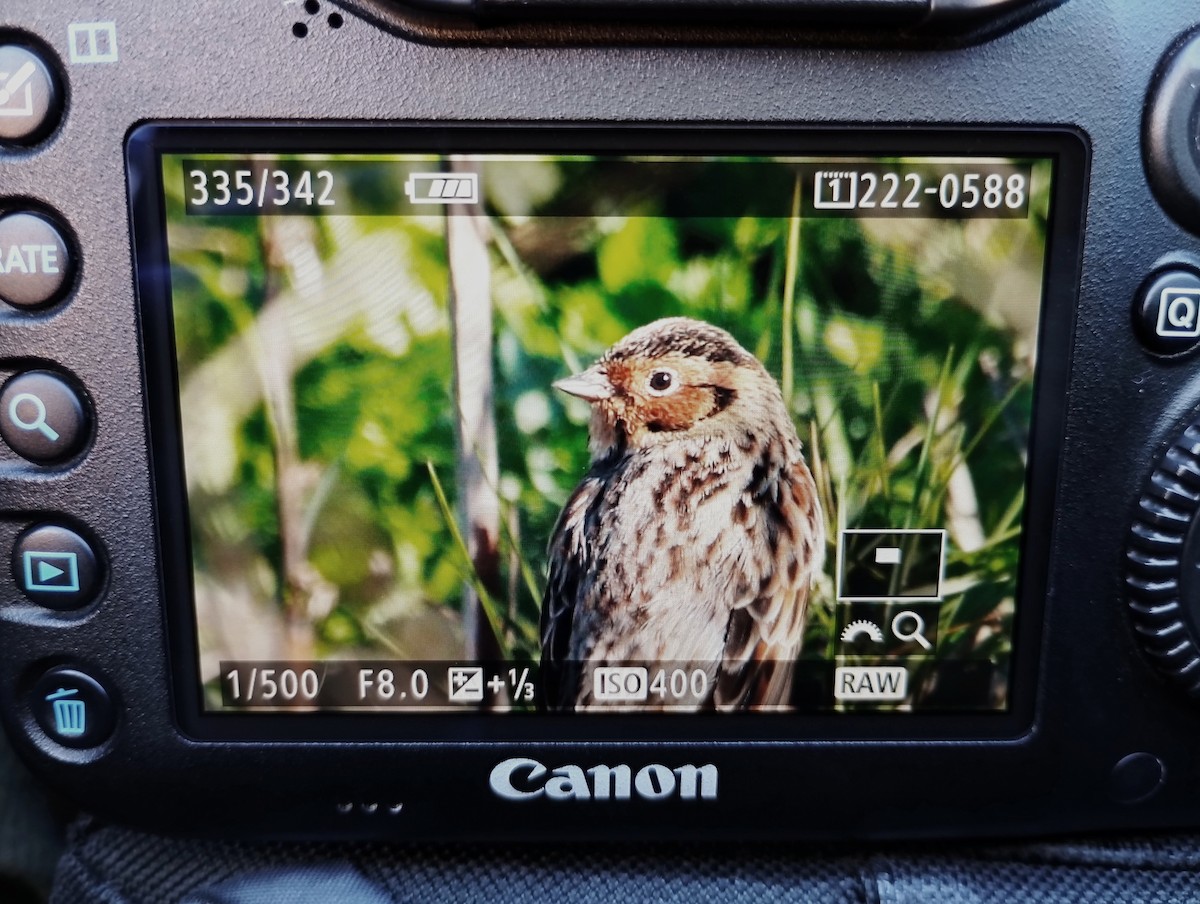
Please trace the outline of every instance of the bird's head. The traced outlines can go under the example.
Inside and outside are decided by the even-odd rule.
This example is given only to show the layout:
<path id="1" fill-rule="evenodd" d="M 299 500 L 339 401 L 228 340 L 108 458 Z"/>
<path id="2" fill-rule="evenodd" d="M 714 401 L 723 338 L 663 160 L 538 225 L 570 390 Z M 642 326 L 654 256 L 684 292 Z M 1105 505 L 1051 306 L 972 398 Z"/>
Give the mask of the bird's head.
<path id="1" fill-rule="evenodd" d="M 685 318 L 668 318 L 640 327 L 615 344 L 591 368 L 553 384 L 558 389 L 592 404 L 591 442 L 596 458 L 615 448 L 632 448 L 669 442 L 688 436 L 734 436 L 748 431 L 759 433 L 769 429 L 791 430 L 777 385 L 759 361 L 725 331 L 709 324 Z"/>

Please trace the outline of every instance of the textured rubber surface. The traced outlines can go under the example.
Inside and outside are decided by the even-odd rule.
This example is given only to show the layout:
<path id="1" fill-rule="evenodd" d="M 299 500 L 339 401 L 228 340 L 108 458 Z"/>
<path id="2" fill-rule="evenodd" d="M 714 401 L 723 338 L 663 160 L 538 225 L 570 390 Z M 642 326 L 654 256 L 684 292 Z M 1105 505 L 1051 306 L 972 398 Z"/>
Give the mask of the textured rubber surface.
<path id="1" fill-rule="evenodd" d="M 382 845 L 248 844 L 170 840 L 84 820 L 73 828 L 67 853 L 60 863 L 52 904 L 303 904 L 319 901 L 346 904 L 455 901 L 494 904 L 541 901 L 569 904 L 622 901 L 738 903 L 795 900 L 820 904 L 893 904 L 936 901 L 940 904 L 1042 902 L 1150 904 L 1200 901 L 1200 836 L 1169 836 L 1004 846 L 943 846 L 935 855 L 914 847 L 877 848 L 868 852 L 860 846 L 812 848 L 701 846 L 632 849 L 627 847 L 390 847 Z"/>
<path id="2" fill-rule="evenodd" d="M 16 888 L 44 891 L 48 889 L 62 845 L 61 827 L 55 820 L 51 806 L 26 769 L 17 759 L 6 738 L 0 732 L 0 903 L 17 904 L 26 900 Z"/>

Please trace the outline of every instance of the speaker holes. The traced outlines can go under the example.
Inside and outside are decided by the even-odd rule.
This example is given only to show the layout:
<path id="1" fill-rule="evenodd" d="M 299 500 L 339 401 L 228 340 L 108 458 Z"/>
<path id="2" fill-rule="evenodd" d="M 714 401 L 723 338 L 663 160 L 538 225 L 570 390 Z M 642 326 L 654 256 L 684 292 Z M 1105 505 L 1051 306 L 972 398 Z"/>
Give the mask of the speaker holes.
<path id="1" fill-rule="evenodd" d="M 345 23 L 345 17 L 340 12 L 331 12 L 326 19 L 328 26 L 335 31 L 342 28 Z M 305 0 L 302 9 L 310 16 L 316 16 L 321 12 L 321 5 L 319 0 Z M 292 34 L 297 38 L 306 38 L 310 32 L 309 24 L 302 22 L 295 22 L 292 27 Z"/>
<path id="2" fill-rule="evenodd" d="M 335 812 L 341 816 L 359 815 L 372 817 L 377 815 L 398 816 L 403 812 L 404 802 L 381 803 L 377 801 L 360 802 L 348 801 L 340 801 L 335 804 Z"/>

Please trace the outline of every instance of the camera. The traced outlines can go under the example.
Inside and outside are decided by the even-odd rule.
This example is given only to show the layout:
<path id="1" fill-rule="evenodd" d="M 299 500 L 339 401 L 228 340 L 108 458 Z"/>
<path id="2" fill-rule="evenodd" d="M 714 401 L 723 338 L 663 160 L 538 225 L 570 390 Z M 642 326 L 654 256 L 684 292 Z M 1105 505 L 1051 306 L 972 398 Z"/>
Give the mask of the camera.
<path id="1" fill-rule="evenodd" d="M 81 5 L 6 7 L 0 18 L 0 538 L 11 565 L 0 578 L 0 716 L 30 768 L 72 801 L 115 820 L 168 832 L 276 837 L 629 839 L 989 836 L 1195 824 L 1199 638 L 1194 521 L 1200 504 L 1200 387 L 1191 368 L 1200 339 L 1199 22 L 1186 4 L 1056 3 L 768 4 L 736 12 L 704 2 L 686 24 L 651 4 L 309 2 L 215 5 L 185 22 L 179 8 L 115 3 L 100 22 Z"/>

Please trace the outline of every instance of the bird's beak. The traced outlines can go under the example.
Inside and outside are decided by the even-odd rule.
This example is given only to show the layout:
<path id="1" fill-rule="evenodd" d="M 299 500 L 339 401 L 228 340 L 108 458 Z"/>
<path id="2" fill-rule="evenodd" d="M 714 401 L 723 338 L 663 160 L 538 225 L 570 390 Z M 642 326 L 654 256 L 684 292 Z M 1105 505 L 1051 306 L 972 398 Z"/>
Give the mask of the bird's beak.
<path id="1" fill-rule="evenodd" d="M 592 403 L 611 398 L 615 391 L 612 384 L 601 370 L 594 367 L 577 374 L 552 383 L 554 388 Z"/>

